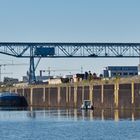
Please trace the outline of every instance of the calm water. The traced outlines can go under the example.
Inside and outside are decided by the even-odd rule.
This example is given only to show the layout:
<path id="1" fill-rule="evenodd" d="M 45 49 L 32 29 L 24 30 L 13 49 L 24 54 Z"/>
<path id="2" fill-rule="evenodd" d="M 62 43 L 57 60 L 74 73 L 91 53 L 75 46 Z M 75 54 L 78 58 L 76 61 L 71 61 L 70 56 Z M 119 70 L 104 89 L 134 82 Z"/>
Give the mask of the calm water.
<path id="1" fill-rule="evenodd" d="M 140 111 L 122 111 L 114 110 L 116 111 L 106 110 L 102 110 L 86 111 L 76 110 L 70 109 L 72 110 L 63 109 L 59 110 L 55 109 L 50 109 L 35 110 L 31 109 L 26 111 L 11 111 L 5 110 L 7 111 L 1 110 L 0 113 L 0 139 L 3 140 L 95 140 L 140 140 Z"/>

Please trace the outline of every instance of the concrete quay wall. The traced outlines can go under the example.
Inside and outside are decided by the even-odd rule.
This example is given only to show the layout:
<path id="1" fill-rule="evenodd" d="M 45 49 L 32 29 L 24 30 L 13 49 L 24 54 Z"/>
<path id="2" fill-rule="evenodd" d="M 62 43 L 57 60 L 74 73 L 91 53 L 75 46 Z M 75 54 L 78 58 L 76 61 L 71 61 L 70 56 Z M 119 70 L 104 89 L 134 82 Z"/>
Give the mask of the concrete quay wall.
<path id="1" fill-rule="evenodd" d="M 103 84 L 99 85 L 89 84 L 74 84 L 52 85 L 45 85 L 31 86 L 24 88 L 15 88 L 11 89 L 12 91 L 17 92 L 24 96 L 27 100 L 27 101 L 30 106 L 51 107 L 69 107 L 80 108 L 83 100 L 91 100 L 93 103 L 94 107 L 99 108 L 104 108 L 115 109 L 113 108 L 120 109 L 140 109 L 140 83 L 136 83 L 132 82 L 131 83 L 123 84 L 116 83 L 112 84 Z"/>

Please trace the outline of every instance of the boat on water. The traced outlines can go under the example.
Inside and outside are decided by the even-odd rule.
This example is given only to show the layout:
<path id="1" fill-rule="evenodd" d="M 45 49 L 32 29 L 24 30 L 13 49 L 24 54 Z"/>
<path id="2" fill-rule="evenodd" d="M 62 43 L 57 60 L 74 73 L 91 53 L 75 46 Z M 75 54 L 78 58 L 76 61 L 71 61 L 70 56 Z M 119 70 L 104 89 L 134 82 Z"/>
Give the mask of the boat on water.
<path id="1" fill-rule="evenodd" d="M 88 110 L 88 109 L 93 110 L 94 108 L 92 102 L 89 100 L 83 100 L 83 104 L 81 105 L 81 109 Z"/>
<path id="2" fill-rule="evenodd" d="M 26 100 L 24 96 L 19 95 L 18 93 L 10 92 L 0 92 L 0 107 L 27 107 L 28 105 Z"/>

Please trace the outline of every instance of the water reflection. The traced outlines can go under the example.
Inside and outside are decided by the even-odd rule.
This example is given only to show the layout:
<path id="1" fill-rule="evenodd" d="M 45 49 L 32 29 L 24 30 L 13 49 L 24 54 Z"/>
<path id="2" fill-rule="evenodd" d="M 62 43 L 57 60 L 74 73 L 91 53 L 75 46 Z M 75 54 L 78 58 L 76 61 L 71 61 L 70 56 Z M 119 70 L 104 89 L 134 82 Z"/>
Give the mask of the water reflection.
<path id="1" fill-rule="evenodd" d="M 36 111 L 36 109 L 33 110 L 28 112 L 28 117 L 36 118 L 44 116 L 44 118 L 49 117 L 54 117 L 59 120 L 61 120 L 63 118 L 68 119 L 72 119 L 76 121 L 79 120 L 101 120 L 103 121 L 108 120 L 112 120 L 117 121 L 125 119 L 135 121 L 140 119 L 140 111 L 138 110 L 106 110 L 101 109 L 101 110 L 87 110 L 69 109 L 45 109 L 41 111 Z"/>
<path id="2" fill-rule="evenodd" d="M 76 121 L 81 120 L 87 120 L 91 121 L 96 120 L 106 121 L 107 120 L 113 120 L 117 122 L 117 121 L 124 120 L 132 120 L 130 121 L 140 120 L 140 111 L 138 110 L 102 110 L 97 109 L 93 110 L 88 110 L 72 109 L 55 109 L 37 108 L 33 108 L 33 107 L 26 110 L 21 109 L 17 109 L 10 111 L 10 109 L 5 110 L 1 109 L 0 112 L 0 120 L 20 119 L 18 120 L 27 119 L 51 119 L 63 121 L 66 120 L 72 120 Z"/>

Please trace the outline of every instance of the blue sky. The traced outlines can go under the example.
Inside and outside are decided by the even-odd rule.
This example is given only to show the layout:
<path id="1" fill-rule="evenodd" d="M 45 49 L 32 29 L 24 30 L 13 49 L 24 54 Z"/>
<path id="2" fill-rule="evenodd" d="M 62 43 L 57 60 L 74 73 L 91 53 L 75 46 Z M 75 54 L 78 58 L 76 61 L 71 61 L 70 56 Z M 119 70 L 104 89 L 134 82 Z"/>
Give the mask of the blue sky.
<path id="1" fill-rule="evenodd" d="M 140 42 L 140 2 L 139 0 L 0 0 L 0 42 L 8 42 L 12 41 L 21 42 Z M 81 65 L 85 70 L 90 70 L 99 73 L 101 72 L 102 68 L 108 65 L 138 65 L 138 59 L 73 59 L 42 59 L 37 70 L 37 74 L 40 69 L 47 69 L 49 66 L 53 69 L 62 69 L 67 67 L 67 69 L 80 69 Z M 14 74 L 6 76 L 22 77 L 20 75 L 25 75 L 27 70 L 28 70 L 28 66 L 12 67 L 11 68 L 7 66 L 8 67 L 2 68 L 2 72 L 11 72 Z M 0 63 L 7 63 L 7 60 L 12 60 L 16 63 L 23 63 L 30 61 L 27 59 L 16 59 L 12 57 L 8 57 L 4 55 L 0 55 L 3 60 Z"/>

